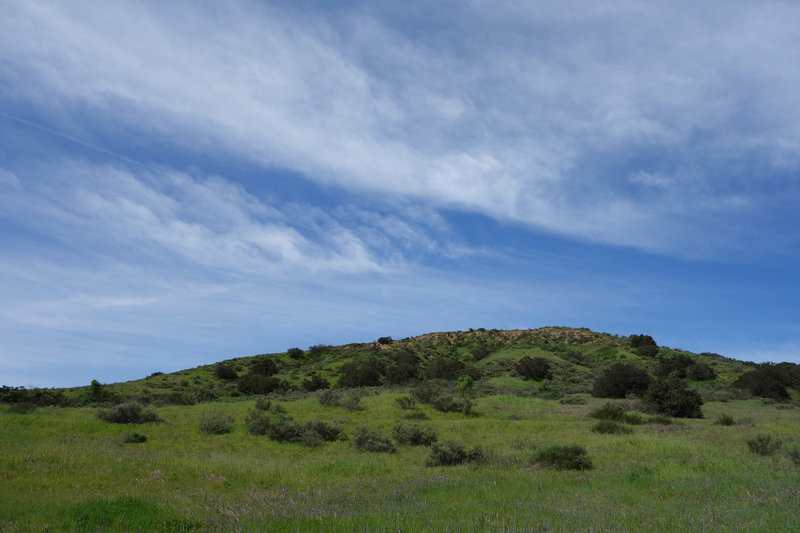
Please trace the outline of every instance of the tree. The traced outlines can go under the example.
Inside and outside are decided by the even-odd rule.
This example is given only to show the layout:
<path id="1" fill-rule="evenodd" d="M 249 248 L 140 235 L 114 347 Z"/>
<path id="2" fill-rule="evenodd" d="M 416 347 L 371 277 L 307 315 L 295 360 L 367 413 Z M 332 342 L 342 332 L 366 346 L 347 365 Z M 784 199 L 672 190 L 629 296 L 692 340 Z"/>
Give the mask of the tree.
<path id="1" fill-rule="evenodd" d="M 630 344 L 641 357 L 655 357 L 658 353 L 658 346 L 652 336 L 640 334 L 641 335 L 634 335 L 630 336 Z"/>
<path id="2" fill-rule="evenodd" d="M 226 380 L 237 379 L 238 375 L 235 369 L 229 364 L 220 362 L 215 367 L 214 373 L 217 378 Z"/>
<path id="3" fill-rule="evenodd" d="M 376 386 L 380 384 L 382 376 L 385 370 L 385 365 L 381 359 L 373 356 L 369 356 L 351 360 L 342 365 L 339 378 L 337 384 L 338 387 L 349 387 Z"/>
<path id="4" fill-rule="evenodd" d="M 279 372 L 277 365 L 273 359 L 267 356 L 263 356 L 256 360 L 252 366 L 249 373 L 264 376 L 271 376 Z"/>
<path id="5" fill-rule="evenodd" d="M 648 373 L 641 368 L 631 365 L 617 363 L 608 369 L 600 376 L 596 380 L 592 391 L 592 395 L 597 397 L 614 398 L 623 398 L 630 394 L 641 396 L 646 391 L 652 380 Z"/>

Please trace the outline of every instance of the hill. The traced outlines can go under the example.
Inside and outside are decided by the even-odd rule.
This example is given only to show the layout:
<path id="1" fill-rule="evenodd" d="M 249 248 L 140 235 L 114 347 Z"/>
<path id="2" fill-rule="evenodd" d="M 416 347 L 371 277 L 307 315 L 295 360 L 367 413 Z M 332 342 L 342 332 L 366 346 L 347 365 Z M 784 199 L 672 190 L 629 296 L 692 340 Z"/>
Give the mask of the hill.
<path id="1" fill-rule="evenodd" d="M 532 330 L 445 332 L 398 340 L 383 337 L 371 343 L 290 349 L 283 353 L 241 357 L 170 374 L 157 373 L 140 380 L 62 390 L 2 388 L 0 411 L 0 531 L 615 531 L 790 531 L 800 522 L 800 453 L 796 365 L 760 365 L 660 346 L 647 335 L 620 336 L 580 329 L 550 327 Z"/>
<path id="2" fill-rule="evenodd" d="M 186 405 L 252 394 L 268 394 L 285 397 L 325 388 L 348 388 L 368 386 L 403 387 L 429 380 L 451 382 L 466 374 L 471 377 L 476 395 L 513 394 L 554 399 L 573 394 L 591 394 L 598 377 L 616 364 L 634 365 L 655 378 L 673 377 L 684 380 L 707 400 L 742 398 L 752 393 L 785 401 L 800 388 L 800 367 L 789 363 L 760 365 L 735 360 L 713 353 L 696 353 L 658 345 L 647 335 L 623 336 L 594 332 L 584 328 L 545 327 L 531 330 L 477 330 L 431 333 L 399 340 L 383 337 L 373 342 L 338 346 L 316 345 L 304 350 L 294 347 L 286 352 L 239 357 L 167 374 L 156 372 L 145 378 L 128 382 L 104 385 L 101 392 L 92 386 L 32 391 L 27 395 L 36 404 L 78 405 L 133 399 L 157 405 Z M 527 357 L 550 366 L 545 378 L 521 373 L 518 362 Z M 0 401 L 23 400 L 24 393 L 4 387 Z M 758 386 L 742 382 L 742 376 L 760 369 L 763 375 Z"/>

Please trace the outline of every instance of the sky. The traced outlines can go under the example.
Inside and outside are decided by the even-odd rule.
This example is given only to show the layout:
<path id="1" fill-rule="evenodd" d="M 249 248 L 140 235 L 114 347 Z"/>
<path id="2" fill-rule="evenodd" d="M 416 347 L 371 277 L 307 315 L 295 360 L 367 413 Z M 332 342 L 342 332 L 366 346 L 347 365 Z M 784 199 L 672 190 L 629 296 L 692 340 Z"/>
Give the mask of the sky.
<path id="1" fill-rule="evenodd" d="M 0 0 L 0 385 L 57 387 L 126 381 L 237 357 L 321 344 L 341 344 L 481 327 L 503 329 L 572 326 L 623 335 L 649 333 L 662 345 L 749 361 L 800 361 L 800 18 L 800 4 L 793 1 L 557 1 L 477 0 L 424 2 L 354 1 L 90 1 Z"/>

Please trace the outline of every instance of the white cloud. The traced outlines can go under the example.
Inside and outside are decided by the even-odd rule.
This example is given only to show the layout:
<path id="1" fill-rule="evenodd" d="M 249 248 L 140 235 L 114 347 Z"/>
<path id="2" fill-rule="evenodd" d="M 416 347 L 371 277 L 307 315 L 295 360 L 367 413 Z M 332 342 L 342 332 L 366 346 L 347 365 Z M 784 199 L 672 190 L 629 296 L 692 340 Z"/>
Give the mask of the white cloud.
<path id="1" fill-rule="evenodd" d="M 497 218 L 530 224 L 552 231 L 607 242 L 663 249 L 686 247 L 693 232 L 681 226 L 655 231 L 676 213 L 689 218 L 685 225 L 703 224 L 703 216 L 688 215 L 730 188 L 725 177 L 701 172 L 696 180 L 683 184 L 683 197 L 631 199 L 626 175 L 597 177 L 583 158 L 593 154 L 614 154 L 653 145 L 691 152 L 695 158 L 712 152 L 722 164 L 744 151 L 755 151 L 776 165 L 796 165 L 800 118 L 791 88 L 797 85 L 798 47 L 789 46 L 800 10 L 784 3 L 717 3 L 691 8 L 643 3 L 578 2 L 573 4 L 474 3 L 456 13 L 467 31 L 455 32 L 444 19 L 438 19 L 447 46 L 438 46 L 434 34 L 405 35 L 409 31 L 377 12 L 328 17 L 323 13 L 296 12 L 245 2 L 216 6 L 191 3 L 61 3 L 42 1 L 5 6 L 0 28 L 1 62 L 6 98 L 34 100 L 41 109 L 89 107 L 104 126 L 158 134 L 162 141 L 201 151 L 220 151 L 304 173 L 308 178 L 357 190 L 411 197 L 433 205 L 475 210 Z M 284 253 L 291 255 L 300 244 L 289 234 L 281 234 Z M 586 207 L 592 204 L 616 205 L 613 217 Z M 697 131 L 706 134 L 702 147 L 693 147 Z M 472 44 L 473 32 L 485 36 L 480 45 Z M 190 236 L 193 227 L 171 228 Z M 658 175 L 644 167 L 639 175 Z"/>

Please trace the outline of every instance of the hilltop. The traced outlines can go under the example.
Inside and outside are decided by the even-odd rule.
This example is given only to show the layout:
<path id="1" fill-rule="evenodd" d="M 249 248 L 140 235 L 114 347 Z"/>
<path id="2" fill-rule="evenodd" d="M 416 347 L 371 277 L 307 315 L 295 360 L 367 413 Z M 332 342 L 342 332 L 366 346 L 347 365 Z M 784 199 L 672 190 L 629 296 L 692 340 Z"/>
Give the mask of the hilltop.
<path id="1" fill-rule="evenodd" d="M 398 340 L 382 337 L 373 342 L 348 344 L 339 346 L 315 345 L 303 350 L 294 346 L 285 352 L 238 357 L 171 373 L 155 372 L 143 379 L 120 383 L 40 391 L 27 395 L 36 403 L 55 403 L 73 405 L 134 399 L 157 405 L 185 405 L 265 393 L 277 397 L 294 397 L 321 389 L 376 387 L 402 388 L 433 380 L 451 389 L 459 379 L 468 376 L 472 392 L 478 396 L 505 394 L 557 399 L 570 395 L 609 395 L 595 390 L 598 378 L 620 364 L 640 368 L 652 378 L 681 380 L 707 400 L 743 398 L 751 394 L 782 400 L 788 400 L 800 386 L 800 367 L 789 363 L 760 365 L 728 358 L 715 353 L 693 353 L 685 350 L 658 345 L 652 337 L 642 334 L 626 336 L 595 332 L 585 328 L 544 327 L 536 329 L 520 330 L 471 329 L 467 331 L 435 332 Z M 6 389 L 2 399 L 7 401 L 19 391 Z"/>

